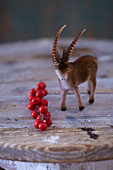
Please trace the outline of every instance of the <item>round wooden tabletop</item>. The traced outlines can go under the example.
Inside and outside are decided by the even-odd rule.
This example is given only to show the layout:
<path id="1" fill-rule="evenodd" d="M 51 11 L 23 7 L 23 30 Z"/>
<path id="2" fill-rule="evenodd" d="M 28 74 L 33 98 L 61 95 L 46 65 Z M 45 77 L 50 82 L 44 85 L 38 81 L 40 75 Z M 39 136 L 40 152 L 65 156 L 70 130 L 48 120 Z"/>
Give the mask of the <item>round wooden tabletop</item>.
<path id="1" fill-rule="evenodd" d="M 21 161 L 38 162 L 67 163 L 108 160 L 113 159 L 113 41 L 83 39 L 79 41 L 70 60 L 73 61 L 78 57 L 87 54 L 95 55 L 99 61 L 99 67 L 97 75 L 97 85 L 95 97 L 95 101 L 92 105 L 88 103 L 87 85 L 85 82 L 79 86 L 85 109 L 79 112 L 75 95 L 70 91 L 67 97 L 67 109 L 65 112 L 60 110 L 60 90 L 56 74 L 55 74 L 51 57 L 52 39 L 42 39 L 38 40 L 34 40 L 22 42 L 18 42 L 9 44 L 1 44 L 0 47 L 0 159 L 16 160 Z M 47 130 L 42 132 L 34 127 L 34 120 L 31 116 L 31 112 L 28 110 L 27 106 L 29 102 L 28 96 L 31 88 L 35 88 L 36 84 L 41 81 L 45 81 L 47 85 L 47 89 L 50 93 L 45 98 L 48 100 L 49 104 L 48 108 L 52 116 L 53 124 Z M 62 53 L 62 49 L 67 47 L 72 39 L 64 39 L 59 42 L 59 53 Z"/>

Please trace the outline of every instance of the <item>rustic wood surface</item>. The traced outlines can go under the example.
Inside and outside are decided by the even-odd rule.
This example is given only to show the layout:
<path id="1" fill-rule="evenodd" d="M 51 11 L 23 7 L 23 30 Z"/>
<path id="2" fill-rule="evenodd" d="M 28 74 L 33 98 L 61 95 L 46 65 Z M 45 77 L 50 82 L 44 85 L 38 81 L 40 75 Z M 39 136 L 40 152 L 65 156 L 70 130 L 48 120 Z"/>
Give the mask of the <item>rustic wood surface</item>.
<path id="1" fill-rule="evenodd" d="M 99 62 L 99 67 L 97 77 L 97 86 L 95 98 L 95 103 L 91 105 L 87 103 L 89 97 L 86 91 L 86 82 L 79 86 L 85 108 L 83 111 L 79 111 L 74 94 L 70 91 L 67 97 L 67 112 L 60 111 L 60 91 L 56 75 L 54 71 L 51 57 L 52 39 L 41 39 L 39 40 L 13 43 L 11 44 L 1 44 L 0 47 L 0 159 L 15 160 L 21 161 L 36 162 L 66 163 L 85 162 L 108 160 L 113 159 L 113 41 L 97 40 L 88 40 L 86 39 L 80 40 L 76 47 L 73 55 L 71 59 L 73 60 L 81 55 L 88 54 L 92 54 L 98 58 Z M 26 106 L 29 102 L 28 98 L 30 89 L 35 87 L 38 82 L 45 81 L 47 84 L 47 88 L 49 92 L 48 96 L 45 98 L 48 100 L 49 104 L 48 108 L 52 115 L 53 125 L 43 132 L 40 131 L 34 127 L 34 119 L 31 118 L 31 113 Z M 62 49 L 69 44 L 71 39 L 62 39 L 59 43 L 59 52 L 61 53 Z"/>
<path id="2" fill-rule="evenodd" d="M 102 161 L 90 162 L 74 163 L 44 163 L 30 162 L 26 162 L 16 161 L 6 160 L 0 159 L 0 167 L 4 168 L 0 170 L 5 170 L 3 169 L 8 170 L 112 170 L 113 168 L 113 160 Z"/>

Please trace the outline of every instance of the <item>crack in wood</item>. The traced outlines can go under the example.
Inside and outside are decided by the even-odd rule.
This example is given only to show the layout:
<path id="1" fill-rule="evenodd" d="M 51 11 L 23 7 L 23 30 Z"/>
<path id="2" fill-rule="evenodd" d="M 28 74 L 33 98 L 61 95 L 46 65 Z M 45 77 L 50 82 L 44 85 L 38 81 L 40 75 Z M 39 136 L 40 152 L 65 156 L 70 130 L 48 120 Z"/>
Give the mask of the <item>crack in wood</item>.
<path id="1" fill-rule="evenodd" d="M 99 135 L 98 135 L 92 132 L 96 130 L 92 128 L 79 128 L 82 129 L 83 131 L 87 131 L 87 133 L 90 137 L 91 138 L 96 139 L 94 140 L 98 139 Z"/>

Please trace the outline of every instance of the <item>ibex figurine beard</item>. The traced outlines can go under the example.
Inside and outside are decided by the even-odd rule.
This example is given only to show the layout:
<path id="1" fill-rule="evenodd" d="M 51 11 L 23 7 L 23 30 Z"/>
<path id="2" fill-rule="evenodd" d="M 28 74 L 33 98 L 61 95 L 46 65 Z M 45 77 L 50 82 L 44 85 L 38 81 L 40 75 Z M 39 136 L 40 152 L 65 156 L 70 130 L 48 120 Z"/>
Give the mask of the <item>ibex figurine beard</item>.
<path id="1" fill-rule="evenodd" d="M 89 99 L 89 103 L 93 103 L 94 102 L 94 98 L 96 86 L 96 76 L 98 65 L 98 60 L 94 57 L 90 55 L 86 55 L 79 58 L 73 62 L 69 62 L 70 57 L 74 49 L 74 47 L 79 39 L 82 35 L 84 33 L 85 29 L 78 34 L 78 35 L 66 50 L 64 48 L 62 57 L 59 56 L 57 48 L 58 39 L 62 31 L 66 26 L 65 24 L 58 32 L 56 36 L 55 40 L 53 44 L 52 55 L 54 65 L 56 74 L 57 74 L 61 91 L 61 110 L 64 111 L 66 110 L 66 95 L 68 91 L 69 90 L 73 90 L 77 97 L 78 104 L 79 108 L 79 110 L 83 110 L 84 109 L 84 105 L 83 105 L 79 90 L 78 85 L 86 81 L 88 81 L 88 92 L 90 95 Z"/>

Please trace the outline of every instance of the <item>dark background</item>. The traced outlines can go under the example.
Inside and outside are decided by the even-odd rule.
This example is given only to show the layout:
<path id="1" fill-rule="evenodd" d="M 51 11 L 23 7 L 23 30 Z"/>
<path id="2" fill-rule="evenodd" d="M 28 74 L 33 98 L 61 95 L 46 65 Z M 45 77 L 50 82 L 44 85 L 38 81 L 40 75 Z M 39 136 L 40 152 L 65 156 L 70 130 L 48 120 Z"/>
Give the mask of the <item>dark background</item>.
<path id="1" fill-rule="evenodd" d="M 85 34 L 85 38 L 94 38 L 113 39 L 113 0 L 0 0 L 0 42 L 2 42 L 24 40 L 39 38 L 48 37 L 55 37 L 56 33 L 61 26 L 65 24 L 68 26 L 63 33 L 63 37 L 72 37 L 76 35 L 80 31 L 85 28 L 88 30 Z"/>

